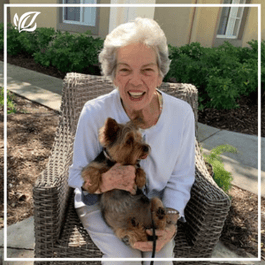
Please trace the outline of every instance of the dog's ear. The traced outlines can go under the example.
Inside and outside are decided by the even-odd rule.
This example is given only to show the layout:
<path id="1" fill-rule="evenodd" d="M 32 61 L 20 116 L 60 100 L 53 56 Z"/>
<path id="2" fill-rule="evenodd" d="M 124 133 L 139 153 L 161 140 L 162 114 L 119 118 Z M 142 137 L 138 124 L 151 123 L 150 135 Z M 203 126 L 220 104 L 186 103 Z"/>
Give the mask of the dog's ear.
<path id="1" fill-rule="evenodd" d="M 118 123 L 114 119 L 110 118 L 108 118 L 105 123 L 105 124 L 100 130 L 99 136 L 99 140 L 101 144 L 101 145 L 105 147 L 111 143 L 113 143 L 117 137 L 118 132 L 120 128 Z"/>

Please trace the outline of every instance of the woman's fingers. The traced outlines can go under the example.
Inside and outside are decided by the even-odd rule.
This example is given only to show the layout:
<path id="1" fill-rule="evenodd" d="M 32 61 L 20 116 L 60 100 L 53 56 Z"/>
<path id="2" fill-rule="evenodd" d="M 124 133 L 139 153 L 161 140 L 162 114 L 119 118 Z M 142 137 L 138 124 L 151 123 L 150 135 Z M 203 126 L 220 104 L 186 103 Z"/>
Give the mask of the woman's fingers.
<path id="1" fill-rule="evenodd" d="M 136 189 L 135 180 L 135 171 L 136 171 L 135 167 L 130 165 L 126 166 L 116 163 L 115 165 L 106 172 L 102 174 L 102 180 L 101 191 L 104 192 L 115 189 L 119 189 L 128 191 L 133 194 L 135 194 Z"/>

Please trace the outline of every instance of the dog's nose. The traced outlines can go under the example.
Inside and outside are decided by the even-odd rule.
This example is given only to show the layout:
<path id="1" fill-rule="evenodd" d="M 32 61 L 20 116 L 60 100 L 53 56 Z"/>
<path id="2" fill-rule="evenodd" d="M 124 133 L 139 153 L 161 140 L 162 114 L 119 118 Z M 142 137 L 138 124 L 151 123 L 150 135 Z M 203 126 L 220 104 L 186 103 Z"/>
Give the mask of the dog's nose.
<path id="1" fill-rule="evenodd" d="M 143 145 L 143 152 L 148 153 L 149 151 L 149 146 L 145 145 L 144 147 Z"/>

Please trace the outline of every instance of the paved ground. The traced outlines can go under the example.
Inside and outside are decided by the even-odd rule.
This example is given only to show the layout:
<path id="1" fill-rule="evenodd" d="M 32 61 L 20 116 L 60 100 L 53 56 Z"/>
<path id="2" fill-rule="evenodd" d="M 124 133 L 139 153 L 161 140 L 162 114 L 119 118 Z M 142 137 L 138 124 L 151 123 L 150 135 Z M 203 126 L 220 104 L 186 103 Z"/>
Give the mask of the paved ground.
<path id="1" fill-rule="evenodd" d="M 225 153 L 222 157 L 224 161 L 225 168 L 233 174 L 233 184 L 257 194 L 258 194 L 258 137 L 221 130 L 201 124 L 199 124 L 199 129 L 198 138 L 201 143 L 204 152 L 208 152 L 213 148 L 222 144 L 230 144 L 237 148 L 237 154 Z M 7 85 L 8 89 L 29 99 L 40 103 L 56 110 L 60 109 L 61 94 L 63 81 L 59 79 L 38 73 L 15 66 L 7 64 Z M 8 257 L 32 258 L 34 246 L 34 221 L 32 217 L 7 228 L 7 235 Z M 233 258 L 238 259 L 239 257 L 225 247 L 219 242 L 213 254 L 213 258 Z M 260 188 L 262 196 L 265 196 L 265 138 L 261 138 L 262 151 L 261 162 L 261 184 Z M 265 264 L 264 261 L 257 262 L 249 261 L 245 260 L 235 262 L 235 264 Z M 5 261 L 4 264 L 33 264 L 33 261 L 23 262 L 24 261 L 13 262 Z M 3 75 L 1 76 L 4 63 L 0 62 L 0 83 L 3 83 Z M 3 229 L 0 233 L 0 247 L 3 246 Z M 0 248 L 0 256 L 3 252 L 3 248 Z M 223 261 L 221 264 L 225 264 Z"/>
<path id="2" fill-rule="evenodd" d="M 198 138 L 203 148 L 203 152 L 208 153 L 212 149 L 217 146 L 224 144 L 228 144 L 233 146 L 237 148 L 237 153 L 225 153 L 221 156 L 223 159 L 224 165 L 226 170 L 232 173 L 233 177 L 233 184 L 239 187 L 252 192 L 258 195 L 258 138 L 255 136 L 222 130 L 217 129 L 203 124 L 199 124 L 199 134 Z M 261 195 L 265 197 L 265 138 L 261 138 L 262 151 L 261 154 Z"/>

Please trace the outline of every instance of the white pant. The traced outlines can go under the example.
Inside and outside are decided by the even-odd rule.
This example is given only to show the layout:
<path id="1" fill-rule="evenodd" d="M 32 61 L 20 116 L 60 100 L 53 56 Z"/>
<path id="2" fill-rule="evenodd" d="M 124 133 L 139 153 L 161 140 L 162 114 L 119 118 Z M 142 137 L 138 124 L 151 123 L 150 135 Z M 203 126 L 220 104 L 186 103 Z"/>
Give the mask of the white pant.
<path id="1" fill-rule="evenodd" d="M 124 244 L 119 238 L 117 238 L 113 231 L 105 222 L 102 217 L 98 202 L 91 206 L 86 206 L 76 209 L 78 215 L 84 227 L 88 232 L 93 241 L 101 251 L 103 254 L 103 258 L 151 258 L 152 252 L 142 252 Z M 173 250 L 175 245 L 174 240 L 171 240 L 168 244 L 164 246 L 162 250 L 155 254 L 156 258 L 174 258 Z M 135 265 L 142 264 L 141 261 L 102 261 L 102 264 L 106 265 L 108 264 L 115 265 L 119 265 L 123 264 L 130 265 L 130 264 Z M 174 263 L 171 261 L 165 261 L 163 262 L 159 261 L 158 263 L 162 265 L 171 265 Z M 145 265 L 150 264 L 150 261 L 144 261 L 143 264 Z"/>

